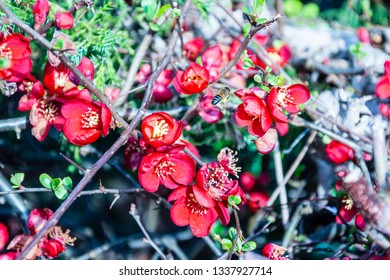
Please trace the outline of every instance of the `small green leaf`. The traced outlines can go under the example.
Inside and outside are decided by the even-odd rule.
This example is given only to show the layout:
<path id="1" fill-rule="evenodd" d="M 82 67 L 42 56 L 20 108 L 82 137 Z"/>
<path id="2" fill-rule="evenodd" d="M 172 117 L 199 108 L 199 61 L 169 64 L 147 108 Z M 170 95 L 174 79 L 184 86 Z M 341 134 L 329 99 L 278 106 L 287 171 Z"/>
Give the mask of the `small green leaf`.
<path id="1" fill-rule="evenodd" d="M 51 189 L 51 185 L 52 179 L 48 174 L 44 173 L 40 175 L 39 180 L 40 182 L 45 188 L 50 189 Z"/>
<path id="2" fill-rule="evenodd" d="M 53 189 L 54 191 L 55 196 L 59 199 L 63 200 L 68 196 L 68 192 L 66 191 L 64 187 L 60 186 L 58 187 Z"/>
<path id="3" fill-rule="evenodd" d="M 254 76 L 254 80 L 258 83 L 261 84 L 263 81 L 263 76 L 261 74 L 257 74 Z"/>
<path id="4" fill-rule="evenodd" d="M 62 188 L 62 180 L 59 178 L 53 178 L 51 182 L 51 189 L 54 190 L 59 187 L 61 186 Z"/>
<path id="5" fill-rule="evenodd" d="M 246 22 L 243 27 L 242 29 L 243 35 L 243 36 L 247 36 L 249 33 L 251 28 L 251 24 L 247 22 Z"/>
<path id="6" fill-rule="evenodd" d="M 248 15 L 252 15 L 252 13 L 249 7 L 245 6 L 244 5 L 241 9 L 243 13 L 247 14 Z"/>
<path id="7" fill-rule="evenodd" d="M 222 249 L 227 251 L 231 249 L 232 245 L 232 241 L 229 239 L 225 238 L 221 240 Z"/>
<path id="8" fill-rule="evenodd" d="M 248 242 L 243 244 L 242 249 L 242 251 L 247 252 L 245 251 L 250 251 L 255 250 L 257 246 L 255 242 L 253 241 L 248 241 Z"/>
<path id="9" fill-rule="evenodd" d="M 260 85 L 260 88 L 264 91 L 268 93 L 269 91 L 270 93 L 270 88 L 266 86 L 262 85 Z"/>
<path id="10" fill-rule="evenodd" d="M 269 66 L 266 66 L 265 71 L 266 73 L 270 73 L 274 70 Z"/>
<path id="11" fill-rule="evenodd" d="M 304 5 L 302 10 L 301 13 L 304 18 L 310 19 L 314 19 L 318 17 L 320 10 L 318 5 L 314 3 L 309 3 L 305 5 Z"/>
<path id="12" fill-rule="evenodd" d="M 158 9 L 157 14 L 156 12 L 156 17 L 158 18 L 165 14 L 171 7 L 171 5 L 170 4 L 166 4 L 164 5 Z"/>
<path id="13" fill-rule="evenodd" d="M 242 201 L 240 196 L 234 196 L 232 195 L 228 197 L 228 202 L 230 206 L 237 205 L 239 205 Z"/>
<path id="14" fill-rule="evenodd" d="M 172 10 L 172 17 L 175 18 L 179 18 L 181 15 L 181 10 L 176 8 Z"/>
<path id="15" fill-rule="evenodd" d="M 146 16 L 146 19 L 150 21 L 152 21 L 154 18 L 158 9 L 158 2 L 155 0 L 142 0 L 141 3 L 141 5 Z"/>
<path id="16" fill-rule="evenodd" d="M 261 24 L 265 23 L 268 19 L 266 18 L 260 18 L 256 20 L 256 23 Z"/>
<path id="17" fill-rule="evenodd" d="M 230 227 L 228 231 L 229 235 L 230 238 L 233 239 L 234 239 L 237 233 L 237 231 L 234 227 Z"/>
<path id="18" fill-rule="evenodd" d="M 63 186 L 69 193 L 72 189 L 72 181 L 70 177 L 65 177 L 64 179 L 63 177 L 62 184 Z"/>
<path id="19" fill-rule="evenodd" d="M 13 187 L 19 188 L 21 185 L 24 179 L 25 174 L 23 173 L 18 173 L 11 175 L 10 182 L 14 185 Z"/>
<path id="20" fill-rule="evenodd" d="M 242 250 L 242 241 L 240 237 L 238 238 L 237 238 L 236 242 L 235 251 L 241 252 Z"/>
<path id="21" fill-rule="evenodd" d="M 156 24 L 152 22 L 151 23 L 150 21 L 149 26 L 151 30 L 156 32 L 160 30 L 161 25 Z"/>

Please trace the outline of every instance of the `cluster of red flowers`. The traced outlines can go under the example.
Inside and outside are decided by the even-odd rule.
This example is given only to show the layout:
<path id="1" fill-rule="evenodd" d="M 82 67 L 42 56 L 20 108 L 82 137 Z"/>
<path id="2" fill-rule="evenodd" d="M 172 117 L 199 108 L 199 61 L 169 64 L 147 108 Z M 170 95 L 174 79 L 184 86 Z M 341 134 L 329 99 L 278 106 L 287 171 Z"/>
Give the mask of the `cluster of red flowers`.
<path id="1" fill-rule="evenodd" d="M 27 221 L 27 226 L 31 234 L 21 234 L 14 237 L 7 247 L 8 252 L 0 254 L 0 260 L 14 260 L 23 249 L 46 224 L 53 214 L 51 210 L 47 208 L 42 209 L 38 208 L 31 211 Z M 66 245 L 73 246 L 73 242 L 77 239 L 69 236 L 69 230 L 67 230 L 64 233 L 60 227 L 54 227 L 46 234 L 27 256 L 26 258 L 31 260 L 44 255 L 47 258 L 54 258 L 66 250 Z M 0 223 L 0 252 L 4 249 L 9 240 L 10 234 L 7 228 L 4 224 Z"/>
<path id="2" fill-rule="evenodd" d="M 39 141 L 43 141 L 48 134 L 51 126 L 64 133 L 65 137 L 72 143 L 76 145 L 84 145 L 89 144 L 95 141 L 102 135 L 104 136 L 108 134 L 111 121 L 111 114 L 107 106 L 99 102 L 93 101 L 89 91 L 78 87 L 79 80 L 71 74 L 67 67 L 60 63 L 54 67 L 48 60 L 44 70 L 44 85 L 30 74 L 32 67 L 31 52 L 29 40 L 21 34 L 13 33 L 6 36 L 0 35 L 0 78 L 9 82 L 16 82 L 20 92 L 24 93 L 19 102 L 18 109 L 21 111 L 30 111 L 30 122 L 33 127 L 32 133 Z M 83 57 L 77 68 L 89 79 L 92 80 L 94 75 L 94 67 L 90 59 Z"/>
<path id="3" fill-rule="evenodd" d="M 124 153 L 127 166 L 138 170 L 138 178 L 143 188 L 150 192 L 156 192 L 160 185 L 173 190 L 167 201 L 175 201 L 170 211 L 172 220 L 176 225 L 181 226 L 189 225 L 194 235 L 200 237 L 208 235 L 212 226 L 218 217 L 225 226 L 231 220 L 228 211 L 228 196 L 240 196 L 242 203 L 245 203 L 245 196 L 237 180 L 230 177 L 237 176 L 240 168 L 236 167 L 235 153 L 226 148 L 222 150 L 215 161 L 201 167 L 197 172 L 195 160 L 182 150 L 186 148 L 196 156 L 200 155 L 194 146 L 187 142 L 179 139 L 182 132 L 182 123 L 164 112 L 156 112 L 144 118 L 141 125 L 142 139 L 138 140 L 130 138 Z"/>

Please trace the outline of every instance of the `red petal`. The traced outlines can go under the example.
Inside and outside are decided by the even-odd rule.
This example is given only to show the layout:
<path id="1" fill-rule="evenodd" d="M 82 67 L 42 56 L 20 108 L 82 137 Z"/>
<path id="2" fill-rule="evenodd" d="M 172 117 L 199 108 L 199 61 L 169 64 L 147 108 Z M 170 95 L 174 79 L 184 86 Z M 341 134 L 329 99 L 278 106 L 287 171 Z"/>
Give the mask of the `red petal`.
<path id="1" fill-rule="evenodd" d="M 252 122 L 252 118 L 247 114 L 244 108 L 244 104 L 240 104 L 237 108 L 237 109 L 234 116 L 236 121 L 237 125 L 242 126 L 242 127 L 247 126 Z"/>
<path id="2" fill-rule="evenodd" d="M 79 118 L 70 118 L 65 121 L 63 128 L 63 132 L 68 141 L 75 145 L 81 146 L 93 143 L 94 142 L 99 138 L 101 134 L 101 130 L 95 129 L 91 129 L 83 128 Z"/>
<path id="3" fill-rule="evenodd" d="M 215 209 L 217 212 L 222 224 L 226 226 L 229 223 L 230 219 L 230 215 L 227 208 L 224 206 L 222 202 L 217 202 Z"/>
<path id="4" fill-rule="evenodd" d="M 104 104 L 102 104 L 101 118 L 102 124 L 102 128 L 103 132 L 102 135 L 105 136 L 109 133 L 110 125 L 112 117 L 111 113 L 108 107 Z"/>
<path id="5" fill-rule="evenodd" d="M 9 238 L 9 233 L 7 228 L 4 224 L 0 223 L 0 251 L 2 251 L 5 246 L 8 242 Z"/>
<path id="6" fill-rule="evenodd" d="M 186 193 L 189 188 L 191 188 L 192 187 L 183 186 L 179 186 L 179 187 L 172 191 L 172 193 L 167 197 L 168 202 L 173 202 L 171 201 L 179 200 L 181 198 L 186 196 Z"/>
<path id="7" fill-rule="evenodd" d="M 98 108 L 96 108 L 96 105 L 92 103 L 82 99 L 73 99 L 75 100 L 70 100 L 65 103 L 64 104 L 61 109 L 61 114 L 66 118 L 80 118 L 80 116 L 84 114 L 89 108 L 93 108 L 94 110 L 98 110 Z"/>
<path id="8" fill-rule="evenodd" d="M 214 209 L 210 208 L 205 214 L 201 215 L 193 213 L 190 214 L 190 218 L 189 221 L 190 227 L 193 233 L 196 237 L 204 237 L 208 235 L 211 229 L 211 227 L 216 220 L 218 216 Z"/>
<path id="9" fill-rule="evenodd" d="M 189 224 L 189 222 L 191 211 L 186 205 L 186 199 L 187 198 L 183 197 L 179 199 L 179 200 L 175 202 L 171 208 L 170 213 L 171 218 L 173 222 L 174 223 L 179 226 L 185 226 Z"/>
<path id="10" fill-rule="evenodd" d="M 175 163 L 175 172 L 170 175 L 172 179 L 176 182 L 181 185 L 187 185 L 191 183 L 195 176 L 196 171 L 196 167 L 194 162 L 191 157 L 186 154 L 178 153 L 180 154 L 175 154 L 173 155 L 168 158 L 171 162 Z"/>
<path id="11" fill-rule="evenodd" d="M 216 203 L 214 199 L 204 190 L 196 186 L 193 186 L 193 192 L 197 201 L 199 202 L 199 204 L 207 208 L 211 208 L 215 206 Z"/>
<path id="12" fill-rule="evenodd" d="M 389 98 L 390 96 L 390 75 L 385 75 L 387 76 L 383 76 L 379 81 L 376 86 L 376 94 L 379 98 L 384 99 Z"/>
<path id="13" fill-rule="evenodd" d="M 138 172 L 138 176 L 140 183 L 144 189 L 148 191 L 149 192 L 156 192 L 159 187 L 160 183 L 160 181 L 159 177 L 155 174 L 153 169 L 150 170 L 146 172 L 142 172 L 140 169 Z M 142 161 L 141 164 L 142 166 Z"/>
<path id="14" fill-rule="evenodd" d="M 263 136 L 254 141 L 257 149 L 260 153 L 265 154 L 267 154 L 273 150 L 275 146 L 277 138 L 277 134 L 276 129 L 272 128 L 270 128 Z"/>
<path id="15" fill-rule="evenodd" d="M 288 92 L 286 97 L 288 97 L 288 98 L 292 103 L 297 105 L 302 104 L 306 102 L 310 99 L 310 90 L 305 86 L 301 84 L 296 84 L 292 85 L 287 88 L 287 92 Z"/>

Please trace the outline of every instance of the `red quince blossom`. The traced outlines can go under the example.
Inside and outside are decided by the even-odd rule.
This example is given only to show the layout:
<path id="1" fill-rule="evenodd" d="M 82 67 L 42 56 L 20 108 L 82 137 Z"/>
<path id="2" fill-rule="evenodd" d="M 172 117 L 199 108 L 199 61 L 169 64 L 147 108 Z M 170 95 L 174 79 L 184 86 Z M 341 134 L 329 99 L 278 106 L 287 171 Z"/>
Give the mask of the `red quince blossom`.
<path id="1" fill-rule="evenodd" d="M 192 40 L 185 43 L 184 46 L 185 54 L 187 58 L 191 61 L 194 61 L 201 52 L 203 48 L 204 44 L 203 38 L 197 37 Z"/>
<path id="2" fill-rule="evenodd" d="M 33 12 L 35 25 L 34 24 L 35 29 L 38 29 L 41 24 L 45 23 L 48 13 L 49 15 L 50 8 L 49 4 L 47 0 L 37 0 L 34 4 L 33 8 Z"/>
<path id="3" fill-rule="evenodd" d="M 21 81 L 27 77 L 30 73 L 32 69 L 32 60 L 30 57 L 31 54 L 30 41 L 21 34 L 15 33 L 10 34 L 6 36 L 0 33 L 0 79 L 5 80 L 9 82 L 17 82 Z"/>
<path id="4" fill-rule="evenodd" d="M 189 225 L 191 230 L 196 237 L 204 237 L 208 235 L 212 226 L 217 219 L 221 211 L 220 204 L 213 199 L 206 191 L 194 185 L 189 186 L 180 186 L 173 191 L 168 198 L 169 202 L 175 201 L 170 211 L 171 220 L 178 226 L 185 226 Z"/>
<path id="5" fill-rule="evenodd" d="M 46 224 L 48 220 L 52 217 L 53 213 L 50 209 L 46 208 L 36 208 L 30 212 L 27 222 L 27 226 L 31 234 L 34 235 L 38 233 Z"/>
<path id="6" fill-rule="evenodd" d="M 210 79 L 209 82 L 213 82 L 217 80 L 219 77 L 219 73 L 218 68 L 221 64 L 222 62 L 223 54 L 222 50 L 220 46 L 216 45 L 205 50 L 205 52 L 203 53 L 201 58 L 203 66 L 204 67 L 208 70 L 210 75 Z"/>
<path id="7" fill-rule="evenodd" d="M 377 96 L 382 99 L 390 98 L 390 60 L 387 60 L 384 65 L 385 71 L 385 75 L 381 77 L 376 85 L 376 87 L 375 91 Z"/>
<path id="8" fill-rule="evenodd" d="M 382 115 L 383 116 L 389 119 L 390 119 L 390 106 L 387 104 L 381 103 L 379 106 L 379 110 Z"/>
<path id="9" fill-rule="evenodd" d="M 141 146 L 138 140 L 132 136 L 130 136 L 126 145 L 123 151 L 123 153 L 124 165 L 126 169 L 131 169 L 132 171 L 136 171 L 145 153 L 145 151 Z"/>
<path id="10" fill-rule="evenodd" d="M 92 81 L 94 77 L 94 73 L 95 71 L 94 66 L 91 60 L 85 57 L 83 57 L 77 67 L 80 71 L 88 80 Z M 73 73 L 74 72 L 70 72 L 69 75 L 69 79 L 73 84 L 78 85 L 80 84 L 79 78 L 76 77 Z"/>
<path id="11" fill-rule="evenodd" d="M 196 165 L 192 158 L 186 154 L 182 153 L 167 154 L 163 153 L 150 153 L 142 158 L 138 172 L 138 177 L 141 185 L 149 192 L 156 192 L 160 184 L 168 188 L 173 189 L 181 185 L 187 185 L 191 183 L 195 176 L 196 168 L 195 170 Z"/>
<path id="12" fill-rule="evenodd" d="M 336 223 L 341 224 L 345 223 L 344 222 L 348 223 L 353 220 L 354 217 L 355 219 L 355 224 L 356 228 L 362 231 L 364 231 L 366 226 L 364 218 L 357 210 L 354 205 L 352 199 L 348 197 L 344 197 L 342 200 L 342 204 L 340 208 L 339 209 L 338 214 L 336 217 Z"/>
<path id="13" fill-rule="evenodd" d="M 41 82 L 36 80 L 32 75 L 28 75 L 19 85 L 18 90 L 24 93 L 26 93 L 20 98 L 18 106 L 18 110 L 21 111 L 25 112 L 31 110 L 32 106 L 41 98 L 44 96 L 44 88 Z"/>
<path id="14" fill-rule="evenodd" d="M 184 71 L 178 71 L 174 79 L 174 86 L 177 91 L 184 94 L 194 94 L 202 92 L 208 86 L 210 79 L 210 73 L 206 68 L 199 65 L 195 63 L 191 63 L 189 67 Z"/>
<path id="15" fill-rule="evenodd" d="M 345 162 L 354 158 L 354 153 L 353 149 L 346 145 L 335 140 L 333 140 L 325 146 L 325 151 L 329 159 L 333 162 L 337 164 L 341 164 Z"/>
<path id="16" fill-rule="evenodd" d="M 364 27 L 359 27 L 357 30 L 357 35 L 360 41 L 365 44 L 370 44 L 371 40 L 370 38 L 370 34 L 368 30 Z"/>
<path id="17" fill-rule="evenodd" d="M 270 38 L 268 34 L 256 33 L 253 38 L 256 43 L 260 45 L 265 46 L 268 42 Z"/>
<path id="18" fill-rule="evenodd" d="M 164 145 L 170 145 L 176 142 L 180 136 L 182 132 L 182 123 L 172 118 L 168 113 L 162 112 L 157 112 L 150 115 L 144 118 L 141 124 L 141 131 L 145 141 L 154 148 L 158 148 Z"/>
<path id="19" fill-rule="evenodd" d="M 64 30 L 70 29 L 73 27 L 74 23 L 74 19 L 72 14 L 68 12 L 57 12 L 55 15 L 56 20 L 56 24 L 59 29 L 66 29 Z"/>
<path id="20" fill-rule="evenodd" d="M 286 63 L 287 64 L 291 57 L 291 51 L 287 44 L 283 44 L 282 46 L 278 48 L 270 47 L 266 49 L 267 52 L 271 59 L 277 64 L 281 67 L 284 67 Z M 265 69 L 266 65 L 265 64 L 263 68 Z"/>
<path id="21" fill-rule="evenodd" d="M 49 259 L 56 257 L 67 249 L 64 243 L 57 239 L 51 239 L 49 240 L 45 240 L 42 245 L 43 253 L 46 257 L 51 258 Z"/>
<path id="22" fill-rule="evenodd" d="M 8 253 L 0 254 L 0 260 L 15 260 L 18 254 L 15 252 L 6 252 Z"/>
<path id="23" fill-rule="evenodd" d="M 68 141 L 77 146 L 81 146 L 93 143 L 101 136 L 106 136 L 109 132 L 112 115 L 107 106 L 99 102 L 93 102 L 81 99 L 72 99 L 64 103 L 62 107 L 61 112 L 65 120 L 63 127 L 63 132 Z"/>
<path id="24" fill-rule="evenodd" d="M 104 93 L 108 98 L 112 104 L 116 102 L 116 101 L 119 97 L 120 93 L 120 89 L 118 88 L 111 87 L 107 87 L 104 89 Z"/>
<path id="25" fill-rule="evenodd" d="M 262 250 L 262 254 L 266 257 L 272 260 L 286 260 L 289 258 L 283 256 L 286 251 L 287 253 L 287 249 L 279 245 L 273 243 L 269 243 L 265 245 Z"/>
<path id="26" fill-rule="evenodd" d="M 255 185 L 256 181 L 256 179 L 254 175 L 249 172 L 245 171 L 247 172 L 243 172 L 240 176 L 240 185 L 248 192 L 252 190 Z"/>
<path id="27" fill-rule="evenodd" d="M 48 134 L 52 125 L 58 130 L 62 130 L 62 127 L 65 121 L 61 114 L 61 104 L 52 98 L 40 98 L 31 108 L 29 118 L 30 122 L 33 127 L 32 129 L 32 133 L 35 138 L 40 141 L 44 140 Z"/>
<path id="28" fill-rule="evenodd" d="M 247 202 L 247 204 L 250 210 L 255 213 L 261 208 L 267 206 L 268 199 L 269 199 L 268 195 L 262 192 L 258 191 L 254 191 L 249 194 L 249 198 Z"/>
<path id="29" fill-rule="evenodd" d="M 301 84 L 295 84 L 290 86 L 285 86 L 272 88 L 267 98 L 267 104 L 273 117 L 276 122 L 287 122 L 287 116 L 283 113 L 283 109 L 289 113 L 298 113 L 300 110 L 299 105 L 307 102 L 310 98 L 310 90 L 305 86 Z"/>
<path id="30" fill-rule="evenodd" d="M 235 92 L 234 94 L 243 100 L 243 103 L 238 106 L 234 116 L 236 121 L 237 125 L 244 127 L 244 126 L 248 126 L 248 131 L 251 135 L 258 136 L 263 136 L 268 130 L 272 124 L 272 118 L 270 113 L 264 101 L 264 97 L 265 93 L 258 88 L 254 87 L 248 91 L 243 89 Z"/>
<path id="31" fill-rule="evenodd" d="M 199 105 L 199 116 L 205 121 L 209 123 L 215 123 L 222 119 L 224 115 L 223 114 L 218 108 L 211 103 L 214 97 L 214 94 L 212 90 L 208 90 L 205 95 L 204 95 L 202 100 Z"/>
<path id="32" fill-rule="evenodd" d="M 2 223 L 0 223 L 0 251 L 2 251 L 5 246 L 8 242 L 9 238 L 9 233 L 7 227 Z"/>
<path id="33" fill-rule="evenodd" d="M 287 134 L 289 130 L 289 125 L 288 123 L 280 122 L 276 122 L 275 125 L 275 127 L 277 131 L 279 136 L 283 137 L 283 136 L 287 135 Z"/>
<path id="34" fill-rule="evenodd" d="M 51 94 L 55 94 L 59 95 L 75 87 L 75 84 L 72 83 L 69 78 L 70 71 L 69 70 L 63 63 L 59 64 L 58 67 L 54 67 L 48 62 L 47 62 L 44 69 L 44 84 L 50 95 Z"/>

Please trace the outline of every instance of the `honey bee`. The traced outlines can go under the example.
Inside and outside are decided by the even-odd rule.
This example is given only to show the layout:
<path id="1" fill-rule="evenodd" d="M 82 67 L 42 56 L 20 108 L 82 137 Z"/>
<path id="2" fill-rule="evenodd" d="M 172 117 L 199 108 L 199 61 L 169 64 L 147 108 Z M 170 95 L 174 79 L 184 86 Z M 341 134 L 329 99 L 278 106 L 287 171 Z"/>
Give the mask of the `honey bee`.
<path id="1" fill-rule="evenodd" d="M 229 87 L 223 87 L 225 88 L 221 88 L 218 92 L 213 98 L 211 102 L 213 104 L 211 105 L 217 106 L 221 108 L 223 107 L 225 103 L 230 97 L 231 91 Z"/>

